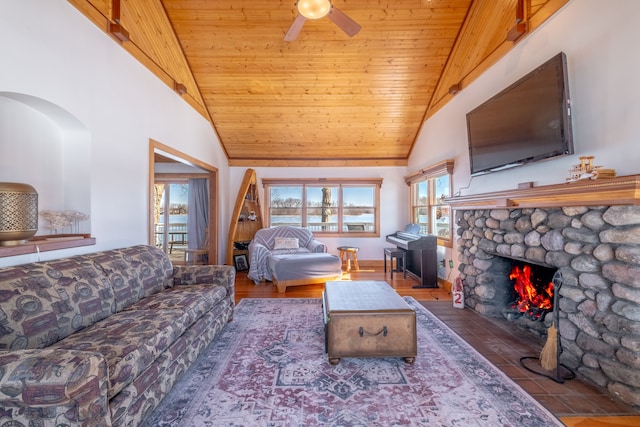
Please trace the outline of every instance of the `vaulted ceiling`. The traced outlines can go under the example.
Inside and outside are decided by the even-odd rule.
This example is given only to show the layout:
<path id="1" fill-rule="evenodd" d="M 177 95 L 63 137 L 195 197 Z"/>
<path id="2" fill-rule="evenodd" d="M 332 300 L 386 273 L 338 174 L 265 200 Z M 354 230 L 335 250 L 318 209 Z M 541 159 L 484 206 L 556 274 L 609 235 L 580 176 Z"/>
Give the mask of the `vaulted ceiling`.
<path id="1" fill-rule="evenodd" d="M 522 37 L 539 26 L 569 0 L 332 0 L 333 5 L 360 25 L 362 29 L 351 38 L 329 19 L 307 20 L 295 41 L 285 41 L 284 36 L 298 14 L 294 0 L 68 0 L 211 122 L 232 166 L 405 166 L 424 121 L 512 48 Z"/>

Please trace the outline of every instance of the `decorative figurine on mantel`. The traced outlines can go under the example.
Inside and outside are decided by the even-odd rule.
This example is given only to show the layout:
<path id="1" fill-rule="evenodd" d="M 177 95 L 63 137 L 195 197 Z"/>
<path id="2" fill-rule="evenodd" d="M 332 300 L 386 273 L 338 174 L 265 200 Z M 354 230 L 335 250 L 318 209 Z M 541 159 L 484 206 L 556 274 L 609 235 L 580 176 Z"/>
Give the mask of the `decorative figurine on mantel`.
<path id="1" fill-rule="evenodd" d="M 617 175 L 614 169 L 605 169 L 600 166 L 594 166 L 593 164 L 594 156 L 580 156 L 580 165 L 574 165 L 569 172 L 569 177 L 565 180 L 570 183 L 586 179 L 602 179 L 613 178 Z"/>

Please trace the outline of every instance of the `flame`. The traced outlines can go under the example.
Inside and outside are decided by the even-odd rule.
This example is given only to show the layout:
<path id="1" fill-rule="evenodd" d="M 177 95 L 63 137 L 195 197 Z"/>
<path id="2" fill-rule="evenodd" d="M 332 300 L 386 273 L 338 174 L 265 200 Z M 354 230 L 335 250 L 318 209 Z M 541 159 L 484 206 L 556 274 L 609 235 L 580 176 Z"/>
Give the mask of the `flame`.
<path id="1" fill-rule="evenodd" d="M 531 266 L 525 265 L 522 269 L 518 266 L 514 266 L 509 276 L 510 279 L 515 280 L 514 288 L 517 293 L 518 298 L 513 307 L 524 313 L 535 309 L 548 310 L 552 309 L 552 303 L 554 288 L 551 281 L 540 291 L 533 283 L 531 279 Z"/>

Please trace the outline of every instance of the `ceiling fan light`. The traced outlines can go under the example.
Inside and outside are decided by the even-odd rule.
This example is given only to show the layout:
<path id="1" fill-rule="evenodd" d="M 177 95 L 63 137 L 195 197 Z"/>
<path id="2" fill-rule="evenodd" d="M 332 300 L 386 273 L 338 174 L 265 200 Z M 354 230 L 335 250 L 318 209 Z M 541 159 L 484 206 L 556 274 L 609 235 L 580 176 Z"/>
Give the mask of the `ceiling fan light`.
<path id="1" fill-rule="evenodd" d="M 331 8 L 331 0 L 299 0 L 296 2 L 296 6 L 299 13 L 306 18 L 312 20 L 319 19 L 324 17 L 330 12 Z"/>

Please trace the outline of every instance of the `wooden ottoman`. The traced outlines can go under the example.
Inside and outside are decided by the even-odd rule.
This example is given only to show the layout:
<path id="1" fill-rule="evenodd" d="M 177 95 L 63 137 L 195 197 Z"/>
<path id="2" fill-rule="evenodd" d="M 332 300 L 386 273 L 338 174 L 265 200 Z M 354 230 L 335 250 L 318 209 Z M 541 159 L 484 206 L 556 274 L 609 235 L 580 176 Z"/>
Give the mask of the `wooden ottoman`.
<path id="1" fill-rule="evenodd" d="M 325 345 L 329 361 L 333 365 L 338 364 L 341 357 L 403 357 L 408 364 L 414 363 L 417 351 L 416 312 L 384 281 L 350 281 L 335 282 L 331 281 L 326 283 L 322 298 L 325 328 Z"/>

